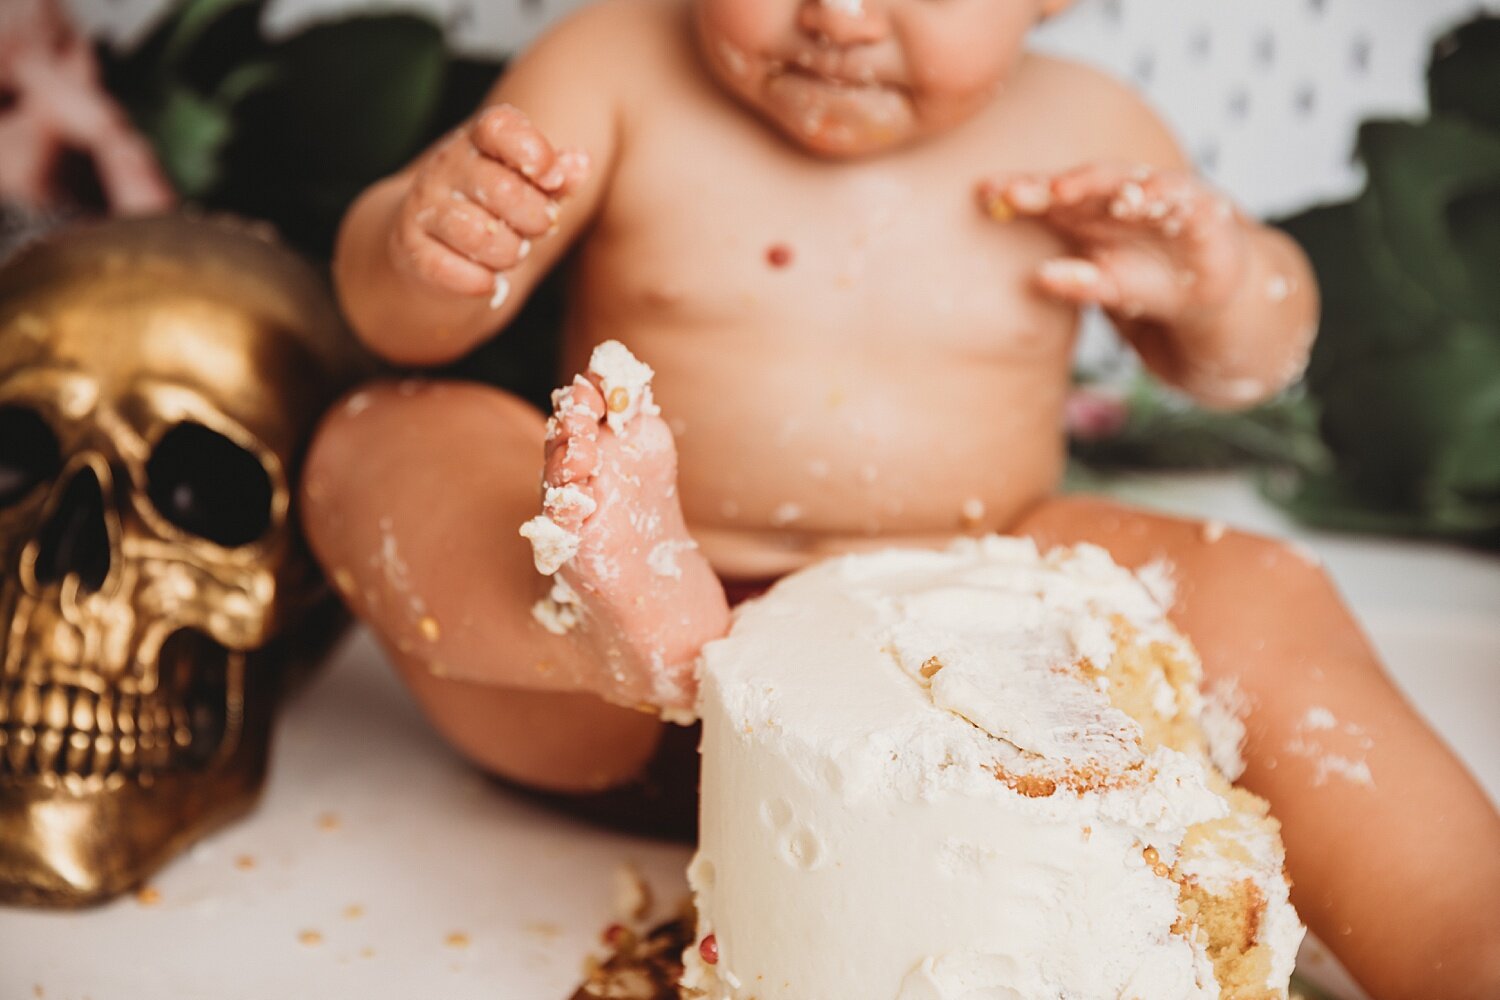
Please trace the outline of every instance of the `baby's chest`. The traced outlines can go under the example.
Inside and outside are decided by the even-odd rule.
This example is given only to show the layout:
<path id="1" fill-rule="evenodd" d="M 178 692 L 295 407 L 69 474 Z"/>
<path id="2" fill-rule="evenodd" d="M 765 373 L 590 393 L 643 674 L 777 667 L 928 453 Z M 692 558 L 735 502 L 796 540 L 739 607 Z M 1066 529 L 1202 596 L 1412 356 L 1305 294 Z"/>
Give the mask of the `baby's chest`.
<path id="1" fill-rule="evenodd" d="M 1053 236 L 1031 224 L 999 225 L 986 218 L 976 205 L 971 181 L 965 173 L 828 164 L 790 166 L 773 157 L 762 160 L 699 161 L 691 171 L 623 173 L 612 207 L 586 255 L 588 270 L 629 311 L 676 325 L 742 323 L 800 331 L 829 330 L 850 338 L 921 337 L 937 341 L 997 343 L 1065 323 L 1066 314 L 1035 296 L 1029 280 L 1038 262 L 1061 249 Z"/>

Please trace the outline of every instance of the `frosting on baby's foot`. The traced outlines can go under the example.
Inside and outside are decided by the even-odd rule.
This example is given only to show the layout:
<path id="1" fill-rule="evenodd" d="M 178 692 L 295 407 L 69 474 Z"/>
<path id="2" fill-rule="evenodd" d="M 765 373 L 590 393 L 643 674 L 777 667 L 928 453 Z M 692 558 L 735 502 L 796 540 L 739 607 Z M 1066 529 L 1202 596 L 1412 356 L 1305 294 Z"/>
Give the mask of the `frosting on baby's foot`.
<path id="1" fill-rule="evenodd" d="M 533 607 L 533 618 L 554 635 L 575 632 L 597 648 L 606 676 L 601 692 L 616 701 L 678 709 L 691 703 L 694 661 L 700 644 L 723 633 L 729 615 L 719 582 L 687 532 L 677 498 L 675 446 L 651 394 L 652 369 L 613 340 L 595 348 L 586 373 L 553 394 L 554 414 L 548 422 L 542 512 L 521 526 L 520 533 L 531 542 L 536 570 L 555 581 L 548 594 Z"/>

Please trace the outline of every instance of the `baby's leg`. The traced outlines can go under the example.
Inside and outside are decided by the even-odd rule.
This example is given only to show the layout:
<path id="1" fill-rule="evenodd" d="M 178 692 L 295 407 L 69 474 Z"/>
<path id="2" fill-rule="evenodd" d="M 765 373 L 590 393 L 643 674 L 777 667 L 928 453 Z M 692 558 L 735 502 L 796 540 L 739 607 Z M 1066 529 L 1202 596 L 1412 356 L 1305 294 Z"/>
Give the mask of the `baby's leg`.
<path id="1" fill-rule="evenodd" d="M 584 689 L 598 664 L 597 653 L 575 634 L 551 635 L 532 615 L 532 608 L 547 592 L 549 582 L 534 569 L 531 547 L 517 530 L 538 508 L 544 432 L 544 418 L 522 402 L 491 389 L 461 383 L 380 384 L 357 392 L 326 417 L 309 454 L 304 480 L 303 518 L 313 549 L 353 612 L 371 627 L 433 723 L 454 746 L 484 768 L 521 783 L 562 791 L 587 791 L 625 782 L 640 772 L 655 750 L 662 724 L 647 714 L 610 705 Z"/>
<path id="2" fill-rule="evenodd" d="M 1283 828 L 1296 904 L 1304 919 L 1376 999 L 1500 997 L 1500 818 L 1473 779 L 1394 687 L 1327 575 L 1305 556 L 1276 541 L 1131 509 L 1098 499 L 1057 498 L 1036 508 L 1017 529 L 1044 547 L 1081 542 L 1097 543 L 1130 568 L 1166 559 L 1177 586 L 1172 619 L 1189 636 L 1202 657 L 1209 687 L 1233 679 L 1249 703 L 1244 784 L 1268 799 Z"/>

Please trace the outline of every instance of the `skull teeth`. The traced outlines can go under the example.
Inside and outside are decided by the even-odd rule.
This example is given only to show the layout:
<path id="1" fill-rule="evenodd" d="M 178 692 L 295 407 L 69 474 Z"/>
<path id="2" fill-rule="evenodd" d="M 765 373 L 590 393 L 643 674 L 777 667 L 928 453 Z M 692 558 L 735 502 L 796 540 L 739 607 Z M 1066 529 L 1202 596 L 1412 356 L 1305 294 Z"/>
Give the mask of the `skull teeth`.
<path id="1" fill-rule="evenodd" d="M 121 776 L 134 775 L 143 778 L 174 768 L 194 741 L 188 708 L 159 697 L 114 693 L 101 694 L 75 686 L 0 679 L 0 784 L 15 778 L 35 778 L 49 784 L 62 780 L 71 783 L 86 779 L 112 783 Z"/>

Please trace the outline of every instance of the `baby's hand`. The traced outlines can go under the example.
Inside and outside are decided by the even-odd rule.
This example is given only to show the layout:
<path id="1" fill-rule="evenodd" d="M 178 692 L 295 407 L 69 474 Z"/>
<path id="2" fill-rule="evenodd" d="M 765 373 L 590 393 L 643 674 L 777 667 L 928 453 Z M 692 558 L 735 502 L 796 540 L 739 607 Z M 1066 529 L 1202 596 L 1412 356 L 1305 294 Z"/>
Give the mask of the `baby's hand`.
<path id="1" fill-rule="evenodd" d="M 435 145 L 418 162 L 391 231 L 390 250 L 394 267 L 437 289 L 465 296 L 492 296 L 492 305 L 499 307 L 508 287 L 503 275 L 521 263 L 531 251 L 533 240 L 555 231 L 560 212 L 559 201 L 578 186 L 589 172 L 586 153 L 558 152 L 524 114 L 507 104 L 488 108 Z"/>
<path id="2" fill-rule="evenodd" d="M 1090 165 L 1051 177 L 1019 175 L 980 184 L 980 204 L 991 217 L 1002 223 L 1021 216 L 1043 222 L 1069 243 L 1074 255 L 1050 260 L 1039 266 L 1035 280 L 1044 293 L 1068 302 L 1099 305 L 1121 319 L 1156 322 L 1175 329 L 1191 329 L 1211 322 L 1230 302 L 1244 276 L 1249 253 L 1244 222 L 1230 202 L 1190 173 L 1172 170 L 1114 165 Z"/>

